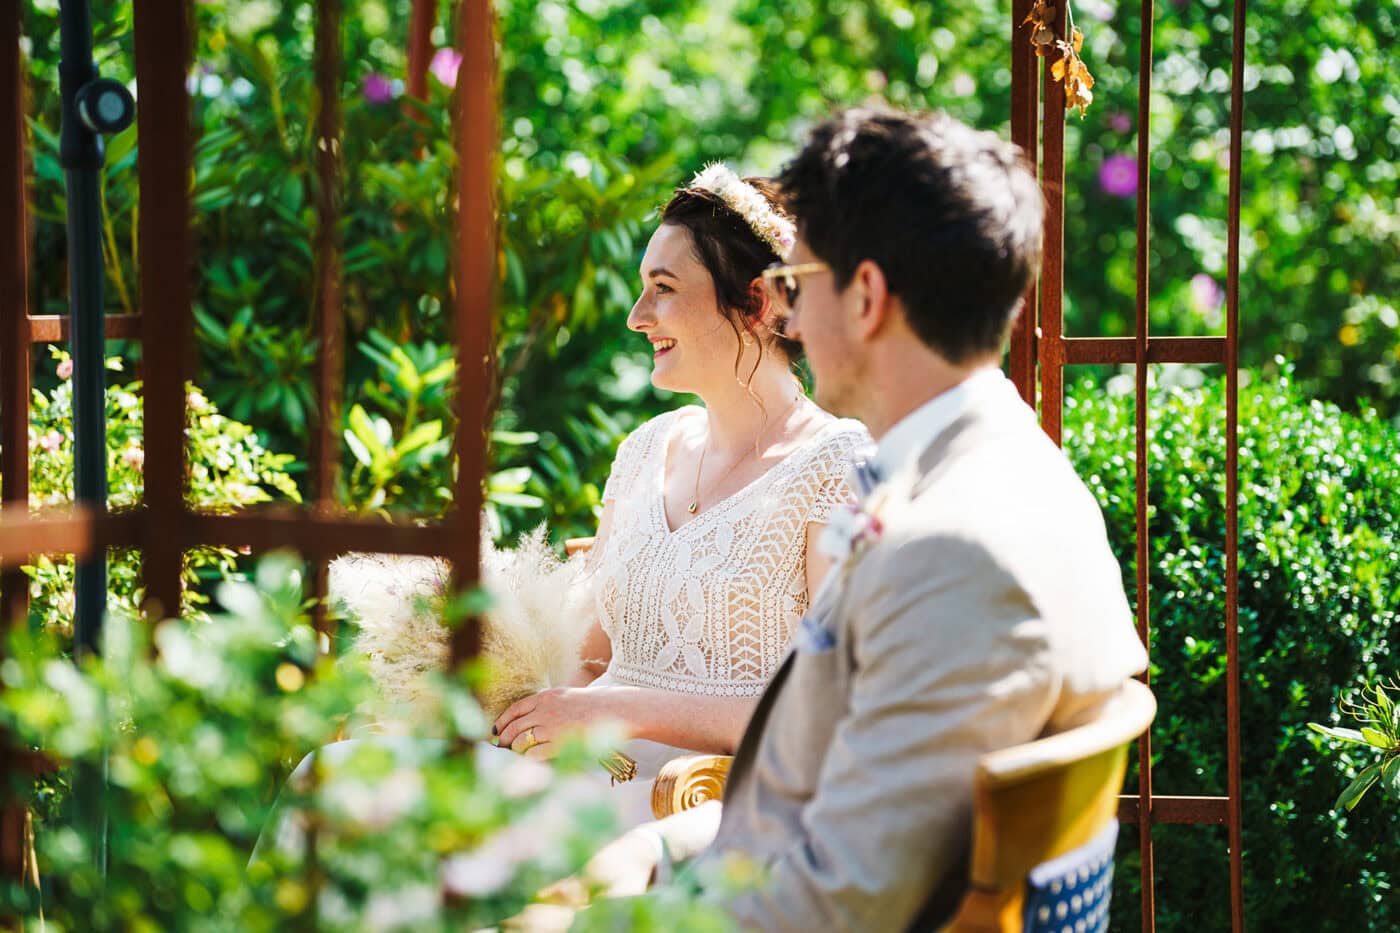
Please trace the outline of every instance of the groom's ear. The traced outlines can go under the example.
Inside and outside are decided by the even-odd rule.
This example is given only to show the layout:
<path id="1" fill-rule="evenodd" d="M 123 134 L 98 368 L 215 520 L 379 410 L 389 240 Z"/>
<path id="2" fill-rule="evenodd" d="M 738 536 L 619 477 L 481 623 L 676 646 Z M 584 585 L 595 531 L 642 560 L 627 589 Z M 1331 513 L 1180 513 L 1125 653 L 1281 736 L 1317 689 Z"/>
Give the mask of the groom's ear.
<path id="1" fill-rule="evenodd" d="M 855 306 L 855 329 L 858 337 L 868 340 L 880 331 L 885 324 L 892 310 L 892 299 L 883 270 L 872 260 L 867 259 L 860 262 L 853 273 L 848 291 Z"/>

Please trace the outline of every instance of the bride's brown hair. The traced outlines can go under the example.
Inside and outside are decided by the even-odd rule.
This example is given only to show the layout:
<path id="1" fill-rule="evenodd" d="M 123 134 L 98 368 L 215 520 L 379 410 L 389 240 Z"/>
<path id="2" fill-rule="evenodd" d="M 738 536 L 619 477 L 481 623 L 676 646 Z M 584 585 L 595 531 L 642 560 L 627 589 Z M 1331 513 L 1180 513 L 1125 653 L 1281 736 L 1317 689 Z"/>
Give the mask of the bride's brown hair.
<path id="1" fill-rule="evenodd" d="M 718 303 L 741 345 L 735 364 L 737 378 L 743 333 L 753 336 L 759 348 L 759 357 L 748 377 L 752 378 L 763 358 L 766 342 L 757 335 L 765 300 L 762 282 L 754 284 L 765 268 L 782 259 L 771 246 L 756 234 L 745 220 L 714 193 L 702 188 L 683 187 L 677 190 L 661 212 L 661 222 L 683 227 L 689 231 L 696 257 L 709 273 L 713 281 Z M 770 179 L 747 177 L 742 180 L 759 192 L 780 215 L 787 216 L 778 188 Z M 771 330 L 773 342 L 791 364 L 799 361 L 802 353 L 802 345 L 781 335 L 781 322 L 776 322 L 776 329 Z"/>

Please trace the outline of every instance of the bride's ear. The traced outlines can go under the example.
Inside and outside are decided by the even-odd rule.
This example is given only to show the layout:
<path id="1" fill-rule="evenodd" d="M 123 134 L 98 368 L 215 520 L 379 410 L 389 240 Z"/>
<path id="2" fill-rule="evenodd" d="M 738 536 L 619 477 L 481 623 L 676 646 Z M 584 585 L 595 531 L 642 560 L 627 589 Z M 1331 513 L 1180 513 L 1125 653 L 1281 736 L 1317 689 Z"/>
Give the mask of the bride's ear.
<path id="1" fill-rule="evenodd" d="M 748 289 L 750 302 L 750 307 L 754 309 L 753 319 L 755 324 L 755 332 L 774 334 L 780 333 L 781 323 L 779 314 L 762 277 L 755 277 L 751 282 Z"/>

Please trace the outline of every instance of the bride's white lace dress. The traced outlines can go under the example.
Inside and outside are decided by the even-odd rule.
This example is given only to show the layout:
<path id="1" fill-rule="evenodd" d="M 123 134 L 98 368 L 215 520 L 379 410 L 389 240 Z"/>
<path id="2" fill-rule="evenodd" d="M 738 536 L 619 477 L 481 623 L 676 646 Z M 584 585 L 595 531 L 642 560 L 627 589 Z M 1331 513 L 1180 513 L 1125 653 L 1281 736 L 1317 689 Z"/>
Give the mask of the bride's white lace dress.
<path id="1" fill-rule="evenodd" d="M 807 607 L 806 546 L 808 524 L 826 524 L 834 508 L 853 498 L 847 479 L 855 453 L 872 442 L 860 422 L 833 418 L 760 478 L 673 530 L 667 522 L 662 488 L 670 442 L 684 420 L 705 417 L 703 408 L 690 406 L 655 417 L 634 431 L 620 447 L 602 497 L 613 506 L 611 532 L 589 562 L 596 614 L 612 644 L 611 664 L 595 684 L 626 684 L 696 695 L 758 697 L 781 662 L 793 631 Z M 650 785 L 663 763 L 690 750 L 634 738 L 621 749 L 638 762 L 638 777 L 621 787 L 625 817 L 630 821 L 650 819 Z"/>
<path id="2" fill-rule="evenodd" d="M 807 608 L 806 545 L 808 524 L 826 524 L 835 508 L 853 498 L 847 479 L 856 452 L 872 444 L 860 422 L 831 418 L 815 434 L 748 486 L 705 510 L 677 529 L 668 527 L 662 496 L 668 445 L 682 419 L 705 417 L 703 408 L 690 406 L 655 417 L 633 432 L 618 449 L 603 496 L 614 508 L 610 533 L 588 560 L 585 584 L 593 589 L 596 615 L 612 643 L 611 662 L 594 684 L 626 684 L 696 695 L 758 697 L 780 664 L 795 626 Z M 664 762 L 693 750 L 632 738 L 620 749 L 637 763 L 636 777 L 611 791 L 615 814 L 628 827 L 651 819 L 650 796 L 655 776 Z M 302 844 L 299 823 L 279 809 L 258 843 L 294 852 Z M 405 762 L 443 743 L 407 736 L 381 736 L 371 740 Z M 521 759 L 508 749 L 482 744 L 477 751 L 477 766 L 501 774 Z M 333 761 L 348 756 L 363 739 L 332 744 L 316 752 Z M 313 765 L 309 754 L 289 780 L 294 785 Z M 611 779 L 600 765 L 594 777 L 605 788 Z"/>

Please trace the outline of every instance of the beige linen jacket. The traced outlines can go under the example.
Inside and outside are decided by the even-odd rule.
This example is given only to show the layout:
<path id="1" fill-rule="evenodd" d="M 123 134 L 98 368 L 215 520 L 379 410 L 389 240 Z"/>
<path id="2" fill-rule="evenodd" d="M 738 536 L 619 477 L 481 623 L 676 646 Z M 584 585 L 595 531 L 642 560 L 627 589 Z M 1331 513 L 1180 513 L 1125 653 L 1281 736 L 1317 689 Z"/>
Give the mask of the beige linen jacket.
<path id="1" fill-rule="evenodd" d="M 904 471 L 873 492 L 867 506 L 883 523 L 880 536 L 832 572 L 840 575 L 820 592 L 805 624 L 819 625 L 822 638 L 801 632 L 753 715 L 734 762 L 716 839 L 693 866 L 702 878 L 727 857 L 751 858 L 766 870 L 761 888 L 725 902 L 745 927 L 778 931 L 869 931 L 926 929 L 949 917 L 965 887 L 974 773 L 979 756 L 1081 723 L 1146 663 L 1097 503 L 1007 381 L 995 379 L 970 397 L 964 410 Z"/>

